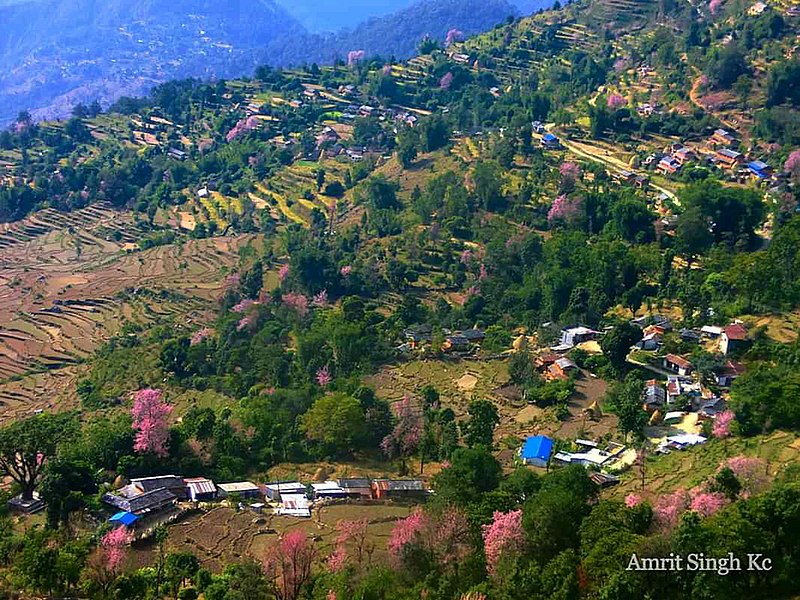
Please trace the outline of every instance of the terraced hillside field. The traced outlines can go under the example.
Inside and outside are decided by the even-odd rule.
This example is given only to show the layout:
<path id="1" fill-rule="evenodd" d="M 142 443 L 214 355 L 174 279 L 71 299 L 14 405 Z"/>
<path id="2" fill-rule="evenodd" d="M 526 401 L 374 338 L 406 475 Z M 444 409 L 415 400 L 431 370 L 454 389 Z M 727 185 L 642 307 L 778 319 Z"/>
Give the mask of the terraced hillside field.
<path id="1" fill-rule="evenodd" d="M 134 248 L 144 232 L 129 215 L 104 206 L 94 206 L 67 214 L 48 209 L 0 230 L 0 413 L 0 419 L 51 405 L 54 388 L 64 392 L 63 379 L 73 371 L 59 372 L 88 356 L 126 323 L 149 324 L 169 322 L 186 326 L 205 318 L 220 292 L 223 279 L 229 268 L 237 262 L 239 248 L 253 238 L 249 236 L 186 241 L 139 251 Z"/>

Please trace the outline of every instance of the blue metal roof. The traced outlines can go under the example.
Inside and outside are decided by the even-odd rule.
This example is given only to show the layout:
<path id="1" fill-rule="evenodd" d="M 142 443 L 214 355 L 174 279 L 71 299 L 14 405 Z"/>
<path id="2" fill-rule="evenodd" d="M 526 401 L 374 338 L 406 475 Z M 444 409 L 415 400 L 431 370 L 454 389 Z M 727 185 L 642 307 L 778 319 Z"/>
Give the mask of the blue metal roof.
<path id="1" fill-rule="evenodd" d="M 139 517 L 130 512 L 123 511 L 117 513 L 110 518 L 109 521 L 114 522 L 118 522 L 126 526 L 130 525 L 137 521 Z"/>
<path id="2" fill-rule="evenodd" d="M 553 440 L 543 435 L 529 437 L 523 447 L 521 453 L 521 457 L 524 459 L 539 459 L 543 461 L 547 461 L 552 453 L 553 445 Z"/>
<path id="3" fill-rule="evenodd" d="M 756 161 L 751 161 L 748 165 L 749 168 L 753 170 L 760 170 L 758 171 L 764 170 L 769 168 L 769 165 L 763 162 L 764 161 L 754 160 Z"/>
<path id="4" fill-rule="evenodd" d="M 543 135 L 543 140 L 548 141 L 557 141 L 558 139 L 554 134 L 550 133 L 547 133 Z"/>

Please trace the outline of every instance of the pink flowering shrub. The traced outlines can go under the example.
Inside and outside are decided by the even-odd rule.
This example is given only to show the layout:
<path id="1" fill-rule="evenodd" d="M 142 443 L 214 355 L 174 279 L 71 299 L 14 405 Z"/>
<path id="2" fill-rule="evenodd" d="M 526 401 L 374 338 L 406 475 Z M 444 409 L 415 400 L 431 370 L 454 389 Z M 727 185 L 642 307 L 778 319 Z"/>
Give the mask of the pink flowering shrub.
<path id="1" fill-rule="evenodd" d="M 174 408 L 162 400 L 162 391 L 157 389 L 142 389 L 135 394 L 133 406 L 131 410 L 132 426 L 136 432 L 135 437 L 134 450 L 140 453 L 152 452 L 161 457 L 167 456 L 167 444 L 169 436 L 169 427 L 167 418 Z"/>
<path id="2" fill-rule="evenodd" d="M 445 39 L 445 46 L 448 47 L 454 43 L 462 40 L 464 36 L 463 32 L 455 28 L 451 28 L 447 33 Z"/>
<path id="3" fill-rule="evenodd" d="M 321 387 L 325 387 L 331 383 L 333 378 L 331 374 L 327 365 L 317 370 L 315 377 L 317 384 Z"/>
<path id="4" fill-rule="evenodd" d="M 252 314 L 245 315 L 237 324 L 237 331 L 242 331 L 246 329 L 251 329 L 256 323 L 257 319 L 255 314 L 251 313 Z"/>
<path id="5" fill-rule="evenodd" d="M 760 459 L 753 457 L 737 456 L 729 459 L 720 464 L 719 469 L 726 468 L 730 468 L 741 485 L 741 497 L 746 498 L 759 491 L 764 488 L 767 483 L 766 463 Z"/>
<path id="6" fill-rule="evenodd" d="M 553 203 L 547 215 L 548 221 L 551 225 L 557 222 L 570 222 L 580 215 L 582 207 L 582 202 L 579 198 L 571 199 L 567 196 L 562 194 L 557 197 Z"/>
<path id="7" fill-rule="evenodd" d="M 418 407 L 413 405 L 407 394 L 403 399 L 393 405 L 396 420 L 393 430 L 381 441 L 381 446 L 388 457 L 403 456 L 409 456 L 416 451 L 422 438 L 423 426 L 421 412 Z"/>
<path id="8" fill-rule="evenodd" d="M 328 559 L 328 567 L 333 572 L 339 572 L 350 563 L 357 568 L 363 568 L 368 566 L 375 544 L 368 539 L 368 522 L 365 518 L 361 520 L 341 520 L 337 522 L 336 527 L 335 549 Z"/>
<path id="9" fill-rule="evenodd" d="M 397 566 L 401 567 L 406 549 L 412 546 L 416 546 L 428 551 L 441 566 L 455 566 L 466 557 L 470 549 L 470 528 L 466 515 L 459 509 L 449 508 L 437 514 L 430 514 L 418 509 L 408 517 L 397 522 L 392 531 L 388 545 L 390 556 Z"/>
<path id="10" fill-rule="evenodd" d="M 201 343 L 213 335 L 214 331 L 213 329 L 207 327 L 199 330 L 193 334 L 190 340 L 190 345 L 194 346 Z"/>
<path id="11" fill-rule="evenodd" d="M 452 84 L 454 77 L 452 73 L 448 71 L 440 80 L 439 85 L 440 89 L 445 90 L 449 90 Z"/>
<path id="12" fill-rule="evenodd" d="M 118 527 L 107 532 L 100 541 L 100 545 L 104 567 L 110 572 L 117 572 L 124 562 L 127 555 L 127 548 L 132 541 L 132 537 L 125 527 Z"/>
<path id="13" fill-rule="evenodd" d="M 524 545 L 525 538 L 522 526 L 522 510 L 517 510 L 506 513 L 495 511 L 492 523 L 482 526 L 482 532 L 488 569 L 490 574 L 494 574 L 501 560 L 506 557 L 511 556 L 520 551 Z"/>
<path id="14" fill-rule="evenodd" d="M 400 560 L 405 549 L 411 544 L 416 541 L 417 537 L 425 528 L 427 524 L 427 518 L 422 509 L 418 508 L 407 517 L 396 522 L 392 530 L 388 544 L 389 555 L 396 560 Z"/>
<path id="15" fill-rule="evenodd" d="M 292 530 L 285 534 L 277 544 L 272 546 L 264 561 L 264 571 L 270 581 L 273 593 L 278 600 L 298 600 L 303 587 L 310 579 L 312 574 L 312 566 L 316 557 L 316 551 L 304 532 L 297 530 Z"/>
<path id="16" fill-rule="evenodd" d="M 735 414 L 730 409 L 716 415 L 712 428 L 712 435 L 716 438 L 725 438 L 731 436 L 730 427 L 735 418 Z"/>
<path id="17" fill-rule="evenodd" d="M 634 493 L 630 493 L 625 498 L 625 506 L 628 508 L 634 508 L 642 503 L 642 497 Z"/>
<path id="18" fill-rule="evenodd" d="M 226 141 L 231 142 L 238 138 L 243 136 L 252 131 L 260 127 L 261 122 L 256 116 L 252 116 L 238 121 L 234 126 L 226 135 Z"/>
<path id="19" fill-rule="evenodd" d="M 305 295 L 297 293 L 288 293 L 283 295 L 283 302 L 286 306 L 295 310 L 300 317 L 305 317 L 308 313 L 309 307 L 309 303 L 308 299 Z"/>
<path id="20" fill-rule="evenodd" d="M 617 110 L 627 105 L 627 99 L 621 95 L 616 93 L 611 93 L 607 98 L 607 105 L 609 109 L 613 110 Z"/>
<path id="21" fill-rule="evenodd" d="M 348 62 L 347 60 L 349 66 L 354 66 L 365 58 L 366 54 L 364 50 L 351 50 L 348 54 Z"/>
<path id="22" fill-rule="evenodd" d="M 658 498 L 655 504 L 654 513 L 657 522 L 664 527 L 674 527 L 678 522 L 681 515 L 686 511 L 690 503 L 689 493 L 684 489 L 679 489 L 671 494 L 667 494 Z"/>
<path id="23" fill-rule="evenodd" d="M 341 276 L 346 278 L 349 277 L 352 272 L 352 266 L 350 265 L 346 265 L 341 267 L 340 272 Z"/>
<path id="24" fill-rule="evenodd" d="M 716 15 L 724 3 L 724 0 L 710 0 L 709 9 L 712 15 Z"/>
<path id="25" fill-rule="evenodd" d="M 708 492 L 701 488 L 695 488 L 690 491 L 691 501 L 689 506 L 689 510 L 693 511 L 704 517 L 710 516 L 716 513 L 728 503 L 727 499 L 722 493 L 716 492 Z"/>
<path id="26" fill-rule="evenodd" d="M 290 266 L 287 264 L 283 264 L 280 268 L 278 272 L 278 276 L 280 281 L 283 282 L 286 280 L 290 273 Z"/>

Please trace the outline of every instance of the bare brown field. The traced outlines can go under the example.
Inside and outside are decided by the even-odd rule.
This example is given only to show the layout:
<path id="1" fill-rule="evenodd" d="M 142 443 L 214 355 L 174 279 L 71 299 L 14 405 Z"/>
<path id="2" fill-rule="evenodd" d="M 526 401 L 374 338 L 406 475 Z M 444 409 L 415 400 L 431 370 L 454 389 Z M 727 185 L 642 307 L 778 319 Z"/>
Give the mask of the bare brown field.
<path id="1" fill-rule="evenodd" d="M 324 507 L 318 512 L 315 508 L 312 519 L 305 519 L 254 513 L 248 510 L 237 511 L 224 507 L 214 508 L 207 512 L 196 514 L 170 527 L 166 547 L 167 552 L 190 551 L 196 555 L 202 566 L 219 573 L 226 564 L 248 560 L 263 561 L 268 551 L 278 540 L 280 535 L 293 530 L 303 530 L 314 542 L 321 562 L 333 551 L 336 523 L 341 520 L 369 520 L 368 541 L 374 546 L 373 561 L 385 560 L 387 555 L 386 547 L 394 522 L 410 513 L 411 507 L 391 504 L 343 504 Z M 131 562 L 137 566 L 144 566 L 154 563 L 156 551 L 152 543 L 143 543 L 135 547 Z"/>
<path id="2" fill-rule="evenodd" d="M 20 222 L 0 226 L 0 421 L 39 408 L 48 408 L 70 399 L 76 369 L 71 367 L 86 358 L 127 323 L 146 325 L 168 321 L 184 326 L 206 319 L 215 299 L 219 296 L 224 275 L 238 260 L 238 249 L 253 239 L 249 236 L 186 241 L 141 251 L 130 251 L 146 233 L 128 214 L 104 205 L 95 205 L 70 213 L 61 213 L 51 209 L 40 211 Z"/>

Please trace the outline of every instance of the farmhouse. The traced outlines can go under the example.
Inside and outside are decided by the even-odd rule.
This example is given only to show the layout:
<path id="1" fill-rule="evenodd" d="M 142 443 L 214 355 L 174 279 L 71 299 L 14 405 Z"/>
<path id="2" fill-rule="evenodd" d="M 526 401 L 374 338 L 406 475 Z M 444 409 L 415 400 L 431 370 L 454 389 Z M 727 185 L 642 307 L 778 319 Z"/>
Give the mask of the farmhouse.
<path id="1" fill-rule="evenodd" d="M 553 379 L 564 380 L 568 379 L 571 373 L 577 372 L 578 368 L 576 364 L 570 359 L 566 357 L 561 357 L 548 367 L 549 376 Z"/>
<path id="2" fill-rule="evenodd" d="M 276 511 L 277 514 L 285 516 L 293 516 L 307 518 L 311 516 L 310 504 L 308 499 L 305 494 L 284 494 L 282 497 L 281 505 Z"/>
<path id="3" fill-rule="evenodd" d="M 314 499 L 343 499 L 348 497 L 348 492 L 339 486 L 336 481 L 326 481 L 322 483 L 312 483 L 311 486 L 313 490 L 313 495 Z"/>
<path id="4" fill-rule="evenodd" d="M 736 137 L 728 131 L 724 129 L 715 130 L 710 139 L 711 144 L 719 146 L 730 146 L 736 143 Z"/>
<path id="5" fill-rule="evenodd" d="M 665 174 L 666 175 L 671 175 L 675 174 L 681 170 L 681 164 L 671 156 L 667 156 L 662 158 L 657 165 L 656 170 Z"/>
<path id="6" fill-rule="evenodd" d="M 570 348 L 574 346 L 585 342 L 594 340 L 599 333 L 596 331 L 582 326 L 563 329 L 562 331 L 561 338 L 561 345 Z"/>
<path id="7" fill-rule="evenodd" d="M 735 379 L 744 373 L 745 370 L 744 365 L 736 361 L 729 360 L 721 370 L 716 375 L 717 384 L 723 387 L 730 387 Z"/>
<path id="8" fill-rule="evenodd" d="M 722 353 L 726 355 L 745 346 L 748 342 L 748 333 L 744 326 L 740 324 L 733 324 L 724 328 L 720 339 L 720 349 Z"/>
<path id="9" fill-rule="evenodd" d="M 734 168 L 744 161 L 744 156 L 739 152 L 725 148 L 717 151 L 714 157 L 720 167 L 726 169 L 730 169 Z"/>
<path id="10" fill-rule="evenodd" d="M 178 498 L 169 490 L 164 488 L 160 488 L 131 497 L 126 497 L 122 495 L 107 493 L 102 498 L 103 502 L 115 507 L 121 511 L 131 513 L 138 517 L 158 513 L 166 510 L 176 505 Z"/>
<path id="11" fill-rule="evenodd" d="M 673 153 L 673 158 L 679 165 L 683 166 L 691 161 L 696 160 L 696 156 L 694 152 L 690 147 L 682 146 Z"/>
<path id="12" fill-rule="evenodd" d="M 611 442 L 607 450 L 602 450 L 598 448 L 596 443 L 583 440 L 576 440 L 576 444 L 579 446 L 580 452 L 573 453 L 569 452 L 559 452 L 554 456 L 554 460 L 559 463 L 568 464 L 578 464 L 588 467 L 600 467 L 607 466 L 625 451 L 625 446 Z"/>
<path id="13" fill-rule="evenodd" d="M 188 494 L 189 499 L 194 502 L 215 500 L 217 496 L 217 490 L 215 484 L 209 479 L 201 477 L 184 479 Z"/>
<path id="14" fill-rule="evenodd" d="M 262 495 L 259 487 L 253 483 L 248 481 L 240 482 L 220 484 L 217 486 L 219 489 L 219 495 L 224 498 L 234 494 L 238 495 L 242 499 L 258 498 Z"/>
<path id="15" fill-rule="evenodd" d="M 270 500 L 276 502 L 280 502 L 284 494 L 306 494 L 306 486 L 300 482 L 294 481 L 290 481 L 288 482 L 275 482 L 267 484 L 263 486 L 264 495 Z"/>
<path id="16" fill-rule="evenodd" d="M 667 393 L 664 387 L 655 379 L 651 379 L 646 383 L 643 395 L 644 405 L 647 410 L 653 411 L 663 407 L 667 400 Z"/>
<path id="17" fill-rule="evenodd" d="M 560 139 L 551 133 L 545 133 L 542 138 L 541 143 L 542 147 L 549 149 L 557 149 L 561 147 Z"/>
<path id="18" fill-rule="evenodd" d="M 667 354 L 663 359 L 663 365 L 665 369 L 672 371 L 682 376 L 688 376 L 693 370 L 693 366 L 691 362 L 681 356 L 673 354 Z"/>
<path id="19" fill-rule="evenodd" d="M 752 177 L 757 180 L 766 180 L 771 178 L 773 174 L 772 168 L 767 164 L 759 160 L 748 162 L 747 168 Z"/>
<path id="20" fill-rule="evenodd" d="M 428 492 L 421 480 L 401 480 L 377 479 L 372 482 L 372 489 L 374 498 L 381 500 L 388 499 L 414 499 L 418 500 L 427 497 Z"/>
<path id="21" fill-rule="evenodd" d="M 350 478 L 346 479 L 338 479 L 337 482 L 340 488 L 346 491 L 348 497 L 355 498 L 368 499 L 372 497 L 372 492 L 370 480 L 365 478 Z"/>
<path id="22" fill-rule="evenodd" d="M 442 345 L 442 351 L 447 353 L 452 352 L 463 352 L 469 350 L 471 345 L 469 340 L 466 336 L 459 334 L 454 334 L 446 337 Z"/>
<path id="23" fill-rule="evenodd" d="M 175 475 L 165 475 L 152 477 L 131 479 L 131 483 L 119 492 L 128 497 L 132 497 L 160 489 L 166 489 L 173 493 L 177 498 L 182 500 L 188 497 L 186 486 L 182 478 Z"/>
<path id="24" fill-rule="evenodd" d="M 553 450 L 553 440 L 543 435 L 537 435 L 528 438 L 520 450 L 520 457 L 523 464 L 546 468 Z"/>

